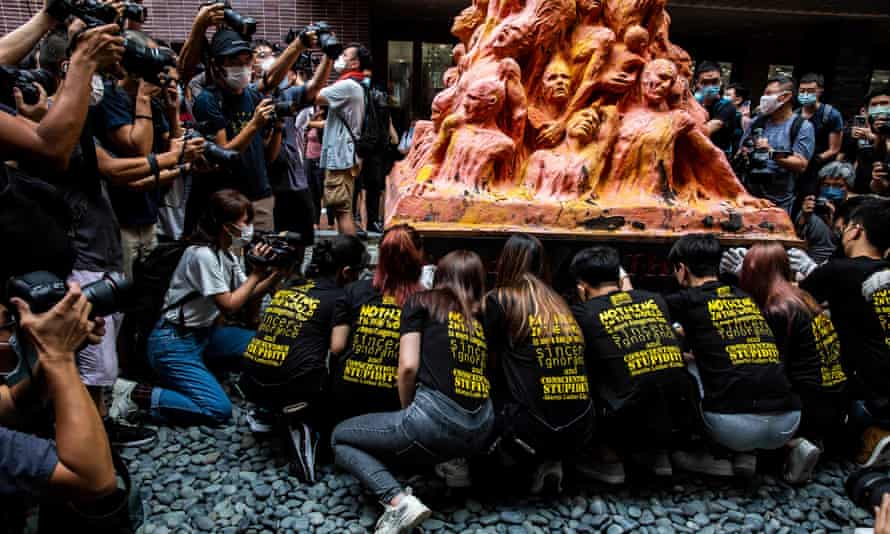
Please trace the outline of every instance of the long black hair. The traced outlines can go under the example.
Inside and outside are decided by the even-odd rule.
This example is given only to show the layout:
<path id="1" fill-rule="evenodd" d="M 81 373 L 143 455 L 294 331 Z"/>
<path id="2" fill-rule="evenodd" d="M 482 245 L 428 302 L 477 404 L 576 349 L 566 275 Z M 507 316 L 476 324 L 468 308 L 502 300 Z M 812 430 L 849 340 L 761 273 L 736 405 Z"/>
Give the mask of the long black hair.
<path id="1" fill-rule="evenodd" d="M 218 249 L 222 248 L 221 237 L 225 225 L 237 222 L 246 213 L 248 222 L 252 221 L 254 217 L 254 210 L 252 204 L 244 195 L 233 189 L 223 189 L 215 193 L 210 197 L 207 208 L 198 222 L 195 229 L 188 239 L 192 244 L 210 246 Z"/>
<path id="2" fill-rule="evenodd" d="M 366 266 L 369 260 L 365 246 L 358 237 L 350 235 L 340 235 L 332 240 L 323 240 L 316 244 L 313 249 L 312 260 L 307 269 L 306 277 L 313 278 L 335 276 L 343 269 L 348 267 L 353 269 L 357 272 Z"/>

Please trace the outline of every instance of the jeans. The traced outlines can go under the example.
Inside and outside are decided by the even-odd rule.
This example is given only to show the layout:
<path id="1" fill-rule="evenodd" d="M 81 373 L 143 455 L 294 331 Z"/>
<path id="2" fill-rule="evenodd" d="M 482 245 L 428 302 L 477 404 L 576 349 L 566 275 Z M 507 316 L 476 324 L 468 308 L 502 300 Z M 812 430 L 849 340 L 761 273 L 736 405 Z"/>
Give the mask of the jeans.
<path id="1" fill-rule="evenodd" d="M 873 409 L 869 407 L 867 401 L 863 400 L 854 400 L 852 403 L 849 418 L 850 427 L 856 430 L 857 435 L 861 435 L 864 430 L 871 426 L 876 426 L 886 430 L 890 430 L 890 421 L 887 417 L 875 414 Z"/>
<path id="2" fill-rule="evenodd" d="M 159 387 L 153 389 L 150 413 L 158 421 L 178 424 L 226 424 L 232 417 L 232 405 L 222 388 L 205 363 L 237 365 L 255 332 L 236 327 L 180 328 L 162 320 L 151 333 L 147 342 L 147 359 L 159 378 Z"/>
<path id="3" fill-rule="evenodd" d="M 386 504 L 401 492 L 401 486 L 382 462 L 417 465 L 432 465 L 456 458 L 471 456 L 483 450 L 495 423 L 490 399 L 474 411 L 468 411 L 441 393 L 420 386 L 410 407 L 397 412 L 367 414 L 343 421 L 333 430 L 332 441 L 336 464 L 360 480 L 365 487 L 369 488 L 380 502 Z"/>

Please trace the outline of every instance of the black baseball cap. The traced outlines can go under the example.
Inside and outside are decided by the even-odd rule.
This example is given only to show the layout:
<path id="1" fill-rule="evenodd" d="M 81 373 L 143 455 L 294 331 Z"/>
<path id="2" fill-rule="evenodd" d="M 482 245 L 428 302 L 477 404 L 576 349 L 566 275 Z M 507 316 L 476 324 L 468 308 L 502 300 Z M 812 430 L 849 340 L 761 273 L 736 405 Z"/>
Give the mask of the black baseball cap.
<path id="1" fill-rule="evenodd" d="M 252 48 L 249 42 L 244 40 L 237 32 L 229 29 L 221 29 L 214 34 L 211 40 L 210 49 L 212 57 L 221 57 L 237 55 L 243 53 L 252 53 Z"/>

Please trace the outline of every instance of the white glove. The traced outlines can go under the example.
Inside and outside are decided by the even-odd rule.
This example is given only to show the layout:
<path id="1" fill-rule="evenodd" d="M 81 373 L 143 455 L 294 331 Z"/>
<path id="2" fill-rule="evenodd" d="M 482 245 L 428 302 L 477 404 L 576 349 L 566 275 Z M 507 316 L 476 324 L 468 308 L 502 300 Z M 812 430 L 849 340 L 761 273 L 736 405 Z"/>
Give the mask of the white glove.
<path id="1" fill-rule="evenodd" d="M 743 247 L 735 248 L 729 249 L 723 253 L 720 263 L 719 269 L 721 273 L 732 274 L 738 277 L 742 269 L 743 262 L 748 249 Z"/>
<path id="2" fill-rule="evenodd" d="M 890 288 L 890 270 L 884 270 L 873 274 L 862 284 L 862 296 L 868 301 L 870 301 L 875 293 L 880 290 Z"/>
<path id="3" fill-rule="evenodd" d="M 419 281 L 422 287 L 428 290 L 433 288 L 435 277 L 436 270 L 436 266 L 431 264 L 427 264 L 422 267 L 421 277 Z"/>
<path id="4" fill-rule="evenodd" d="M 818 264 L 804 251 L 798 248 L 793 248 L 787 251 L 791 267 L 793 271 L 800 274 L 802 278 L 806 278 L 810 273 L 818 267 Z"/>

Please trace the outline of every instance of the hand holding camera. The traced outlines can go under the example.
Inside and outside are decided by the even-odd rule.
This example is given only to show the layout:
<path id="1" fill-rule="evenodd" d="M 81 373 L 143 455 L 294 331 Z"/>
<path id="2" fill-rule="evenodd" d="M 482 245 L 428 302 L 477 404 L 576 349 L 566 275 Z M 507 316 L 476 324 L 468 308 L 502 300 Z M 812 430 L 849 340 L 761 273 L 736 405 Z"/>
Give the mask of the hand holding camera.
<path id="1" fill-rule="evenodd" d="M 71 283 L 64 297 L 46 312 L 38 314 L 33 313 L 29 304 L 20 298 L 12 298 L 11 302 L 17 308 L 19 332 L 23 332 L 36 349 L 41 363 L 44 367 L 74 363 L 74 354 L 88 339 L 96 328 L 96 322 L 90 318 L 92 305 L 76 283 Z"/>
<path id="2" fill-rule="evenodd" d="M 22 90 L 18 87 L 13 87 L 13 94 L 16 111 L 20 114 L 35 122 L 39 122 L 44 117 L 48 110 L 48 96 L 42 85 L 35 83 L 34 86 L 37 92 L 38 96 L 37 102 L 32 104 L 26 103 Z"/>
<path id="3" fill-rule="evenodd" d="M 285 42 L 289 44 L 298 39 L 305 48 L 312 48 L 319 47 L 330 59 L 334 60 L 342 53 L 343 47 L 338 40 L 332 31 L 330 25 L 326 22 L 321 21 L 308 25 L 301 30 L 291 29 L 285 37 Z"/>
<path id="4" fill-rule="evenodd" d="M 275 102 L 273 99 L 267 98 L 261 101 L 255 110 L 252 120 L 257 128 L 262 128 L 274 118 L 275 114 Z"/>
<path id="5" fill-rule="evenodd" d="M 187 137 L 182 137 L 170 140 L 170 152 L 181 154 L 182 163 L 189 163 L 195 160 L 203 154 L 206 143 L 205 139 L 199 136 L 193 137 Z"/>
<path id="6" fill-rule="evenodd" d="M 71 57 L 72 65 L 81 62 L 86 62 L 94 66 L 96 70 L 106 70 L 120 63 L 124 50 L 124 40 L 119 34 L 120 27 L 115 24 L 100 25 L 86 30 L 76 37 L 77 43 Z"/>
<path id="7" fill-rule="evenodd" d="M 194 23 L 196 27 L 205 31 L 211 26 L 219 26 L 225 23 L 225 3 L 221 2 L 204 4 L 199 10 Z"/>

